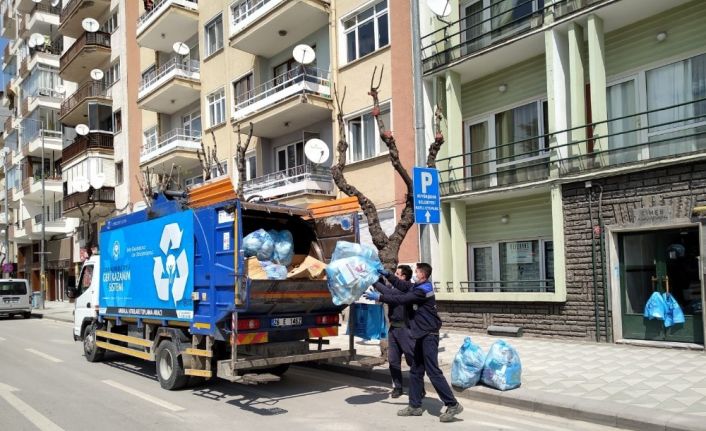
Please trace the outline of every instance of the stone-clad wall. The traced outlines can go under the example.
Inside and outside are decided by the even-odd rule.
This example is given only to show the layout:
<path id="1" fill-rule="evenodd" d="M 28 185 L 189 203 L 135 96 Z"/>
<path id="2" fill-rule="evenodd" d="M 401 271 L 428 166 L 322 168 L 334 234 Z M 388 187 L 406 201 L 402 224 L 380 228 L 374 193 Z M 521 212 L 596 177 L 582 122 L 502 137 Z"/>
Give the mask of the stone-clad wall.
<path id="1" fill-rule="evenodd" d="M 489 325 L 520 326 L 527 335 L 549 337 L 595 339 L 596 335 L 591 227 L 589 205 L 589 190 L 583 181 L 564 185 L 562 189 L 566 246 L 567 288 L 567 301 L 562 304 L 520 303 L 439 302 L 439 309 L 445 328 L 484 332 Z M 706 163 L 689 163 L 617 176 L 592 180 L 592 208 L 594 225 L 598 225 L 599 203 L 601 197 L 600 212 L 605 225 L 611 227 L 634 227 L 633 213 L 635 208 L 662 206 L 672 207 L 672 220 L 665 223 L 663 228 L 677 220 L 684 222 L 691 219 L 691 211 L 694 206 L 706 205 Z M 595 283 L 598 294 L 599 323 L 601 341 L 605 341 L 605 316 L 603 294 L 603 271 L 599 236 L 595 237 Z M 604 192 L 600 197 L 601 186 Z"/>

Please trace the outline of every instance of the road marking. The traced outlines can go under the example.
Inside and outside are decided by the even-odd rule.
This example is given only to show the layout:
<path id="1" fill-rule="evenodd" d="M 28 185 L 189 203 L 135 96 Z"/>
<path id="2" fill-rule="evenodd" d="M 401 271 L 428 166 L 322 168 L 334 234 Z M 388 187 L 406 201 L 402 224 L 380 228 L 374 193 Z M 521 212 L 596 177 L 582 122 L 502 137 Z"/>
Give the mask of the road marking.
<path id="1" fill-rule="evenodd" d="M 103 380 L 103 383 L 125 392 L 133 395 L 169 410 L 176 412 L 185 410 L 184 408 L 152 396 L 142 392 L 126 386 L 111 380 Z"/>
<path id="2" fill-rule="evenodd" d="M 35 349 L 27 348 L 26 351 L 34 354 L 48 360 L 56 363 L 60 363 L 64 361 L 55 357 L 36 350 Z"/>
<path id="3" fill-rule="evenodd" d="M 545 423 L 541 422 L 541 419 L 532 420 L 528 417 L 524 416 L 527 420 L 523 420 L 522 418 L 515 416 L 509 417 L 506 415 L 491 413 L 487 411 L 480 411 L 476 412 L 476 416 L 485 416 L 498 420 L 503 422 L 508 425 L 507 422 L 513 422 L 516 424 L 527 425 L 543 429 L 558 431 L 565 431 L 567 427 L 563 426 L 555 426 Z M 519 410 L 516 414 L 520 415 Z"/>
<path id="4" fill-rule="evenodd" d="M 0 383 L 0 398 L 3 398 L 8 404 L 14 408 L 41 431 L 64 431 L 63 429 L 37 411 L 17 397 L 12 393 L 17 391 L 19 389 Z"/>
<path id="5" fill-rule="evenodd" d="M 6 339 L 2 337 L 0 337 L 0 342 L 5 341 L 6 341 Z"/>

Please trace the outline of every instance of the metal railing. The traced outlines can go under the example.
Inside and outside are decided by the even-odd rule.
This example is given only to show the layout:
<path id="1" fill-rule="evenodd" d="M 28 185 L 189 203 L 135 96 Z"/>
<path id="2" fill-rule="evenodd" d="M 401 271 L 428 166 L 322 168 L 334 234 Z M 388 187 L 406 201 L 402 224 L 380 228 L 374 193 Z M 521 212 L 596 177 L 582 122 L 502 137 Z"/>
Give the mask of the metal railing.
<path id="1" fill-rule="evenodd" d="M 64 116 L 79 105 L 85 98 L 95 97 L 108 98 L 110 97 L 107 90 L 102 82 L 89 82 L 80 88 L 65 100 L 62 103 L 60 109 L 60 116 Z"/>
<path id="2" fill-rule="evenodd" d="M 236 101 L 234 110 L 237 111 L 274 95 L 298 84 L 311 84 L 326 87 L 329 91 L 321 92 L 312 91 L 316 94 L 323 96 L 330 96 L 330 91 L 331 83 L 328 71 L 306 66 L 302 66 L 281 74 L 270 80 L 240 95 L 236 96 Z M 306 88 L 301 88 L 300 90 L 293 93 L 302 92 L 306 92 Z"/>
<path id="3" fill-rule="evenodd" d="M 617 117 L 551 133 L 531 137 L 489 148 L 484 148 L 437 160 L 441 179 L 441 193 L 446 195 L 559 178 L 607 168 L 626 167 L 652 161 L 706 152 L 706 98 L 696 100 Z"/>
<path id="4" fill-rule="evenodd" d="M 70 145 L 63 149 L 62 154 L 62 164 L 64 164 L 78 155 L 84 154 L 87 150 L 92 149 L 113 150 L 113 135 L 110 133 L 93 132 L 83 136 L 78 135 Z"/>
<path id="5" fill-rule="evenodd" d="M 447 65 L 462 58 L 502 43 L 543 26 L 545 14 L 553 13 L 555 20 L 581 11 L 593 5 L 608 0 L 562 0 L 555 2 L 544 0 L 492 0 L 487 5 L 469 15 L 447 24 L 421 37 L 423 73 L 427 73 Z"/>
<path id="6" fill-rule="evenodd" d="M 114 204 L 115 200 L 115 191 L 113 187 L 103 187 L 99 189 L 83 192 L 78 192 L 68 195 L 63 198 L 63 212 L 65 213 L 71 210 L 78 208 L 79 206 L 91 203 L 105 203 Z"/>
<path id="7" fill-rule="evenodd" d="M 196 80 L 197 78 L 192 75 L 200 72 L 200 64 L 199 60 L 194 60 L 182 61 L 176 58 L 172 58 L 153 72 L 142 78 L 139 85 L 139 91 L 140 93 L 159 82 L 163 78 L 168 75 L 172 74 L 175 76 Z"/>
<path id="8" fill-rule="evenodd" d="M 56 221 L 62 220 L 63 218 L 62 214 L 58 214 L 52 213 L 50 212 L 45 220 L 49 223 Z M 38 225 L 43 223 L 43 214 L 38 214 L 34 216 L 34 225 Z"/>
<path id="9" fill-rule="evenodd" d="M 538 279 L 536 280 L 503 280 L 481 281 L 460 281 L 460 293 L 489 292 L 546 292 L 550 293 L 554 292 L 554 279 Z"/>
<path id="10" fill-rule="evenodd" d="M 95 49 L 97 47 L 106 48 L 110 49 L 111 45 L 111 37 L 110 33 L 99 31 L 91 33 L 89 32 L 85 32 L 75 40 L 71 47 L 60 57 L 60 69 L 64 69 L 83 49 L 90 47 Z"/>
<path id="11" fill-rule="evenodd" d="M 174 143 L 187 141 L 188 142 L 201 142 L 201 132 L 190 132 L 180 128 L 176 128 L 160 136 L 158 140 L 154 144 L 148 145 L 144 145 L 142 149 L 141 155 L 146 155 Z"/>
<path id="12" fill-rule="evenodd" d="M 198 2 L 197 0 L 157 0 L 154 4 L 151 10 L 148 11 L 139 17 L 137 21 L 137 28 L 138 28 L 153 16 L 160 14 L 164 10 L 170 5 L 178 6 L 184 8 L 196 10 Z"/>
<path id="13" fill-rule="evenodd" d="M 33 134 L 25 139 L 22 145 L 22 150 L 25 155 L 29 153 L 29 147 L 30 143 L 37 139 L 41 138 L 43 134 L 45 140 L 48 139 L 55 139 L 62 140 L 62 132 L 60 131 L 44 129 L 37 129 Z"/>
<path id="14" fill-rule="evenodd" d="M 239 24 L 247 20 L 254 14 L 268 3 L 278 2 L 282 2 L 282 0 L 236 0 L 230 5 L 231 15 L 231 29 L 232 29 Z M 236 5 L 238 10 L 238 14 L 234 13 Z"/>
<path id="15" fill-rule="evenodd" d="M 34 7 L 30 10 L 30 15 L 34 16 L 33 15 L 38 12 L 52 14 L 56 15 L 60 15 L 61 11 L 60 5 L 54 6 L 49 5 L 51 4 L 41 3 L 35 3 Z"/>
<path id="16" fill-rule="evenodd" d="M 314 165 L 307 163 L 288 169 L 268 174 L 246 181 L 243 186 L 245 192 L 249 194 L 254 194 L 265 190 L 269 190 L 288 185 L 300 183 L 306 181 L 316 181 L 333 183 L 333 179 L 329 168 Z M 322 191 L 328 192 L 327 189 Z"/>

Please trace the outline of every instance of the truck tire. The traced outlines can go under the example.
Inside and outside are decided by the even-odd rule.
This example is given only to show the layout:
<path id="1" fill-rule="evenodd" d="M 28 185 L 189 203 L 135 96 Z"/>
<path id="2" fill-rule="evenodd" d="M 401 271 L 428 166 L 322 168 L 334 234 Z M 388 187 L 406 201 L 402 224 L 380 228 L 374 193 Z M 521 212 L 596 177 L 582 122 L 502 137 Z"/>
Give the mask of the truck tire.
<path id="1" fill-rule="evenodd" d="M 96 342 L 96 325 L 97 324 L 93 323 L 86 326 L 84 330 L 83 337 L 84 354 L 86 358 L 89 362 L 98 362 L 102 360 L 105 353 L 105 349 L 97 347 Z"/>
<path id="2" fill-rule="evenodd" d="M 165 340 L 160 343 L 156 353 L 156 367 L 158 379 L 162 388 L 169 390 L 177 390 L 182 388 L 187 385 L 189 381 L 189 376 L 184 375 L 183 361 L 174 343 L 170 340 Z"/>
<path id="3" fill-rule="evenodd" d="M 24 312 L 23 315 L 24 319 L 30 319 L 31 317 L 31 312 Z"/>

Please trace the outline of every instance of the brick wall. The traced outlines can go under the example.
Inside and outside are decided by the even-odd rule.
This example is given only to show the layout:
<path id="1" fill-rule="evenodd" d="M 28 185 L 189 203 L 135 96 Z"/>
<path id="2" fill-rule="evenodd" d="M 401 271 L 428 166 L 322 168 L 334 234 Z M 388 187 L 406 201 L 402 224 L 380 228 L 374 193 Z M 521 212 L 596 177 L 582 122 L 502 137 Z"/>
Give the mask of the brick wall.
<path id="1" fill-rule="evenodd" d="M 514 303 L 439 302 L 439 309 L 446 328 L 460 330 L 485 331 L 489 325 L 521 326 L 528 335 L 546 337 L 596 339 L 596 328 L 594 290 L 597 294 L 601 342 L 605 340 L 605 316 L 603 292 L 603 270 L 599 237 L 595 236 L 595 290 L 592 260 L 592 232 L 589 207 L 589 191 L 582 182 L 566 184 L 562 188 L 566 245 L 567 300 L 564 304 Z M 599 193 L 602 186 L 601 213 L 605 226 L 632 226 L 634 208 L 657 206 L 672 206 L 672 216 L 683 220 L 691 218 L 691 211 L 694 206 L 706 205 L 706 163 L 692 163 L 593 180 L 592 207 L 594 225 L 598 225 Z M 610 331 L 611 317 L 607 316 Z"/>

